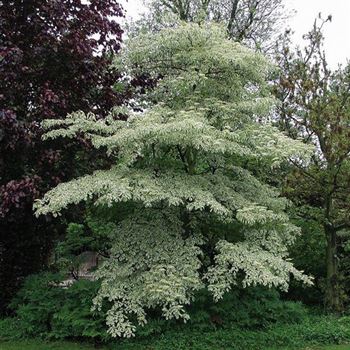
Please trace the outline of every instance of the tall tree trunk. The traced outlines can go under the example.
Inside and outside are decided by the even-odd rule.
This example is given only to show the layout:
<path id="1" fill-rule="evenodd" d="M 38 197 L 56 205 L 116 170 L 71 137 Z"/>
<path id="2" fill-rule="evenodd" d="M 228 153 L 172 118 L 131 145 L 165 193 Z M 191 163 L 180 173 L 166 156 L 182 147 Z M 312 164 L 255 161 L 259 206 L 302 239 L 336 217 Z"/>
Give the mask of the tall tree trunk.
<path id="1" fill-rule="evenodd" d="M 227 26 L 227 30 L 229 34 L 230 38 L 231 38 L 232 33 L 231 33 L 236 16 L 239 0 L 234 0 L 234 3 L 233 1 L 232 6 L 229 21 Z"/>
<path id="2" fill-rule="evenodd" d="M 336 312 L 340 312 L 342 309 L 340 294 L 339 277 L 338 265 L 337 248 L 337 234 L 335 229 L 330 225 L 326 224 L 324 227 L 327 242 L 326 253 L 326 283 L 325 300 L 326 308 L 331 311 Z"/>

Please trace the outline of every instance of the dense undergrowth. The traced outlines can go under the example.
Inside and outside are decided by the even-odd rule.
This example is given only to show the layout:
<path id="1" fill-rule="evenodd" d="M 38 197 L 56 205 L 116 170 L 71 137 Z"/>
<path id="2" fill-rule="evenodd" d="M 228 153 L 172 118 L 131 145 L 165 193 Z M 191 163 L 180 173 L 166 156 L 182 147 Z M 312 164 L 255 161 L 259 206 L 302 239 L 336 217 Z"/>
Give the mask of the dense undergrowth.
<path id="1" fill-rule="evenodd" d="M 143 336 L 139 336 L 130 340 L 114 340 L 100 345 L 107 349 L 124 350 L 139 350 L 143 349 L 154 350 L 166 350 L 170 349 L 181 350 L 214 350 L 225 349 L 244 350 L 248 349 L 255 350 L 293 349 L 298 350 L 310 347 L 339 344 L 346 344 L 350 342 L 350 319 L 347 317 L 337 318 L 329 316 L 312 316 L 297 324 L 285 324 L 277 323 L 262 330 L 252 330 L 236 328 L 234 324 L 229 327 L 216 329 L 212 328 L 205 331 L 200 327 L 185 327 L 170 329 L 166 330 L 163 334 L 158 334 L 147 337 Z M 3 325 L 6 322 L 2 321 L 2 333 L 4 330 Z"/>
<path id="2" fill-rule="evenodd" d="M 39 338 L 45 340 L 76 340 L 102 345 L 111 349 L 129 350 L 148 349 L 153 350 L 184 349 L 203 350 L 232 349 L 302 349 L 308 346 L 335 344 L 342 344 L 350 342 L 350 317 L 339 317 L 322 315 L 320 311 L 308 309 L 301 303 L 281 300 L 278 292 L 261 288 L 236 289 L 218 303 L 214 303 L 208 294 L 199 295 L 189 311 L 191 318 L 187 323 L 163 320 L 154 311 L 151 320 L 145 327 L 137 329 L 137 337 L 130 339 L 111 339 L 106 332 L 104 309 L 98 313 L 91 313 L 91 300 L 98 287 L 98 283 L 84 280 L 79 281 L 68 288 L 57 287 L 61 276 L 50 274 L 41 274 L 28 278 L 23 288 L 12 304 L 14 317 L 0 320 L 0 341 L 13 341 L 22 339 Z"/>

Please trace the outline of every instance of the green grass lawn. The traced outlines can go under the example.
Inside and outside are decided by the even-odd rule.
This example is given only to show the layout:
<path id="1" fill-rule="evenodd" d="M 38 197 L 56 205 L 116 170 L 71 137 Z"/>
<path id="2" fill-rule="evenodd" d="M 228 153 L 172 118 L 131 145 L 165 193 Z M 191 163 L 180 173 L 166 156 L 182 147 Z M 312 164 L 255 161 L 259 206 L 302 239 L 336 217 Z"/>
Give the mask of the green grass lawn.
<path id="1" fill-rule="evenodd" d="M 6 342 L 0 343 L 0 350 L 91 350 L 96 349 L 91 345 L 86 345 L 77 343 L 69 342 L 45 342 L 30 340 L 26 341 Z M 339 345 L 320 347 L 315 347 L 303 349 L 300 350 L 350 350 L 350 344 L 348 345 Z M 113 349 L 113 347 L 101 347 L 100 350 L 106 350 Z M 281 347 L 279 350 L 283 350 Z"/>
<path id="2" fill-rule="evenodd" d="M 350 348 L 350 344 L 346 345 L 338 345 L 322 347 L 318 347 L 311 350 L 349 350 Z"/>
<path id="3" fill-rule="evenodd" d="M 350 344 L 346 345 L 340 345 L 328 346 L 322 347 L 310 348 L 304 349 L 307 350 L 350 350 Z"/>
<path id="4" fill-rule="evenodd" d="M 0 343 L 0 350 L 93 350 L 95 347 L 77 343 L 67 342 L 45 342 L 30 340 L 24 341 L 8 342 Z"/>

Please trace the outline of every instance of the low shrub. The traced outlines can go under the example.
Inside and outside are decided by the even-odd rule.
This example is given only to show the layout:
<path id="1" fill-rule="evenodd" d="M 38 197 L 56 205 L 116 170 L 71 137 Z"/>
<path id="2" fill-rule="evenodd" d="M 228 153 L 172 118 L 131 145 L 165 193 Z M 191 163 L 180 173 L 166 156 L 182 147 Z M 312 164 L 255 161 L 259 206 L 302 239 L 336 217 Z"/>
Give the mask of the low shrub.
<path id="1" fill-rule="evenodd" d="M 60 309 L 53 315 L 52 322 L 51 336 L 57 339 L 74 338 L 80 338 L 102 340 L 106 341 L 110 338 L 106 332 L 105 318 L 105 314 L 103 311 L 99 312 L 91 312 L 92 300 L 96 294 L 99 287 L 99 283 L 86 280 L 79 280 L 70 287 L 64 290 L 64 295 L 65 299 Z"/>
<path id="2" fill-rule="evenodd" d="M 11 304 L 16 316 L 17 337 L 36 337 L 60 339 L 75 338 L 94 339 L 104 341 L 111 339 L 106 332 L 105 311 L 91 313 L 92 300 L 100 286 L 97 281 L 79 280 L 68 288 L 58 287 L 63 280 L 62 274 L 43 273 L 27 277 L 23 287 Z M 190 328 L 194 330 L 208 331 L 223 328 L 234 328 L 257 330 L 265 328 L 274 323 L 296 323 L 307 317 L 307 309 L 299 303 L 281 301 L 277 292 L 263 288 L 249 288 L 242 290 L 237 289 L 226 295 L 224 299 L 215 304 L 212 298 L 206 291 L 198 294 L 196 301 L 190 308 L 191 320 L 185 325 L 179 321 L 167 321 L 154 311 L 147 325 L 138 329 L 137 334 L 140 338 L 160 334 L 172 329 L 176 328 L 181 332 L 183 328 Z"/>
<path id="3" fill-rule="evenodd" d="M 15 318 L 3 318 L 5 319 L 0 319 L 0 341 L 6 341 L 16 339 L 20 339 L 23 337 L 23 333 L 21 327 L 19 327 L 19 321 Z"/>
<path id="4" fill-rule="evenodd" d="M 122 350 L 139 350 L 143 349 L 158 350 L 241 350 L 299 350 L 308 347 L 350 343 L 350 318 L 338 318 L 330 316 L 311 316 L 297 324 L 289 324 L 277 323 L 259 331 L 255 330 L 232 328 L 222 328 L 205 332 L 201 330 L 184 326 L 179 332 L 177 329 L 170 330 L 160 335 L 145 338 L 119 341 L 116 345 L 111 345 L 109 349 Z"/>
<path id="5" fill-rule="evenodd" d="M 234 327 L 242 329 L 246 329 L 259 330 L 267 327 L 275 323 L 296 323 L 300 322 L 308 316 L 307 308 L 302 304 L 298 302 L 281 301 L 278 291 L 256 286 L 255 288 L 237 289 L 225 295 L 223 299 L 216 303 L 213 302 L 211 296 L 205 295 L 199 298 L 192 309 L 191 322 L 196 323 L 200 322 L 204 310 L 208 314 L 207 318 L 216 328 L 221 327 Z"/>
<path id="6" fill-rule="evenodd" d="M 78 281 L 68 288 L 58 287 L 62 280 L 61 275 L 45 273 L 29 277 L 11 305 L 16 313 L 14 318 L 0 321 L 0 340 L 36 337 L 48 339 L 73 339 L 109 343 L 108 348 L 122 350 L 150 349 L 155 350 L 190 350 L 249 349 L 253 350 L 272 349 L 299 349 L 309 346 L 346 343 L 350 341 L 350 317 L 338 318 L 312 314 L 300 303 L 281 301 L 277 292 L 262 288 L 237 289 L 217 303 L 213 303 L 212 298 L 206 293 L 199 294 L 195 302 L 190 308 L 191 319 L 185 324 L 179 321 L 165 321 L 155 311 L 145 327 L 138 329 L 136 338 L 127 340 L 122 339 L 112 340 L 106 332 L 105 319 L 105 312 L 91 313 L 92 300 L 99 287 L 99 282 L 83 280 Z"/>
<path id="7" fill-rule="evenodd" d="M 67 288 L 58 285 L 64 280 L 60 274 L 44 273 L 43 274 L 33 275 L 26 279 L 23 287 L 11 304 L 16 316 L 15 318 L 2 321 L 4 330 L 0 328 L 0 337 L 14 338 L 35 337 L 60 339 L 71 338 L 79 338 L 103 340 L 109 339 L 106 332 L 104 311 L 91 313 L 92 300 L 100 285 L 96 281 L 80 280 Z M 11 332 L 11 325 L 15 322 L 16 332 Z"/>
<path id="8" fill-rule="evenodd" d="M 64 299 L 64 289 L 56 286 L 62 282 L 62 277 L 57 274 L 46 273 L 31 276 L 26 279 L 22 288 L 9 306 L 15 311 L 18 322 L 18 328 L 23 332 L 22 336 L 34 337 L 37 336 L 39 337 L 48 335 L 52 329 L 52 319 L 54 314 L 59 310 L 63 303 Z"/>
<path id="9" fill-rule="evenodd" d="M 216 303 L 214 303 L 212 298 L 206 290 L 198 294 L 194 303 L 191 305 L 189 310 L 190 318 L 185 327 L 197 330 L 206 331 L 229 328 L 260 330 L 276 323 L 284 324 L 285 323 L 292 324 L 301 322 L 308 317 L 308 310 L 303 304 L 298 302 L 282 301 L 277 291 L 260 287 L 255 288 L 237 289 L 226 295 L 223 299 Z M 138 329 L 137 335 L 142 336 L 148 336 L 152 334 L 160 334 L 167 330 L 177 328 L 182 329 L 184 322 L 166 321 L 154 314 L 146 326 Z"/>

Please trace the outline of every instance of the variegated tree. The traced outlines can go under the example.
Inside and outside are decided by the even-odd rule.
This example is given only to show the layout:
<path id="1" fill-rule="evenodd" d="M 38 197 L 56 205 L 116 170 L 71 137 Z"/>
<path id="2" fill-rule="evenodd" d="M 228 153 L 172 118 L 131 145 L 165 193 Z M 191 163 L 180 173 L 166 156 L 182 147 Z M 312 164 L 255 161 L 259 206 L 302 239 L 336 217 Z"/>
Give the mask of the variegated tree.
<path id="1" fill-rule="evenodd" d="M 287 203 L 276 190 L 262 183 L 247 170 L 247 166 L 275 166 L 291 157 L 302 157 L 309 151 L 303 144 L 287 137 L 269 124 L 268 117 L 274 106 L 266 80 L 272 67 L 263 56 L 227 39 L 225 30 L 215 25 L 184 24 L 176 28 L 166 29 L 156 34 L 147 34 L 131 39 L 117 63 L 131 77 L 145 72 L 159 83 L 140 100 L 145 112 L 119 111 L 129 115 L 127 122 L 113 119 L 114 110 L 108 120 L 98 120 L 93 114 L 73 113 L 64 120 L 45 121 L 46 138 L 68 137 L 73 138 L 84 133 L 96 148 L 103 148 L 116 160 L 114 166 L 57 186 L 36 203 L 36 215 L 52 213 L 56 215 L 69 206 L 86 200 L 101 206 L 111 206 L 119 202 L 134 203 L 132 211 L 119 224 L 114 234 L 114 246 L 96 275 L 103 282 L 93 305 L 98 309 L 106 299 L 113 304 L 106 319 L 112 336 L 132 336 L 137 325 L 146 323 L 146 309 L 159 308 L 167 319 L 176 318 L 188 319 L 186 308 L 200 288 L 208 288 L 216 301 L 237 284 L 245 286 L 258 284 L 286 289 L 291 274 L 304 281 L 309 280 L 293 267 L 287 256 L 287 248 L 298 233 L 298 229 L 290 223 L 284 211 Z"/>

